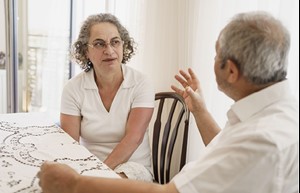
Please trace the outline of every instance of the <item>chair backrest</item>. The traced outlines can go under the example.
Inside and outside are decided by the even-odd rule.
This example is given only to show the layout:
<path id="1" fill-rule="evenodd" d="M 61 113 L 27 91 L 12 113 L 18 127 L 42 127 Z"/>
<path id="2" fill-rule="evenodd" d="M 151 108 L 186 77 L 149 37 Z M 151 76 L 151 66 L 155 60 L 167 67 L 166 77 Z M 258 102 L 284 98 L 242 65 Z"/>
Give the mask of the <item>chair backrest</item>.
<path id="1" fill-rule="evenodd" d="M 174 92 L 160 92 L 155 94 L 156 106 L 157 104 L 155 111 L 152 135 L 152 165 L 153 169 L 154 179 L 157 183 L 164 184 L 169 182 L 174 175 L 178 173 L 186 163 L 187 144 L 188 138 L 189 116 L 189 111 L 185 103 L 183 98 L 178 94 Z M 177 161 L 177 165 L 173 163 Z"/>

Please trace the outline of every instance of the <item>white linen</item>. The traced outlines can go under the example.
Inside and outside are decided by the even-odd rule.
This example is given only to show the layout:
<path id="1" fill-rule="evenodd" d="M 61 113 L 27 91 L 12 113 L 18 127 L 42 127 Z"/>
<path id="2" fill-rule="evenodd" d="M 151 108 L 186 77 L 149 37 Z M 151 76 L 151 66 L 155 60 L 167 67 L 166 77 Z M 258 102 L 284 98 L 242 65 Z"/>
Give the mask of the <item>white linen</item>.
<path id="1" fill-rule="evenodd" d="M 14 114 L 0 114 L 0 193 L 11 193 L 16 192 L 20 193 L 37 192 L 41 192 L 36 175 L 39 170 L 40 165 L 45 161 L 53 161 L 66 164 L 72 167 L 79 173 L 83 175 L 118 178 L 119 176 L 100 161 L 97 157 L 90 153 L 87 149 L 80 145 L 61 129 L 52 122 L 48 120 L 45 114 L 37 113 L 16 113 Z"/>

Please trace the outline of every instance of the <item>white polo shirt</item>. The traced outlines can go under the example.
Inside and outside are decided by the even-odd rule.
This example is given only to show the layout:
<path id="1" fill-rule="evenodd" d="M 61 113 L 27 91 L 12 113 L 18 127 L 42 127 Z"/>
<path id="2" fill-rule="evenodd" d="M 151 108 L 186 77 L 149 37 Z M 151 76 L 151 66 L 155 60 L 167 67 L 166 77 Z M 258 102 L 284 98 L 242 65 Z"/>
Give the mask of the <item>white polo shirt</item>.
<path id="1" fill-rule="evenodd" d="M 61 105 L 61 113 L 76 116 L 82 116 L 81 126 L 80 143 L 86 147 L 101 160 L 105 160 L 106 158 L 121 140 L 125 133 L 125 128 L 128 116 L 128 114 L 132 108 L 141 107 L 154 108 L 154 90 L 152 85 L 149 80 L 144 75 L 130 67 L 123 64 L 122 69 L 124 79 L 113 101 L 109 113 L 105 108 L 99 95 L 97 86 L 94 77 L 94 71 L 83 72 L 73 78 L 65 85 L 62 96 Z M 139 163 L 149 168 L 151 167 L 150 156 L 150 148 L 148 136 L 148 133 L 146 132 L 143 142 L 134 153 L 129 160 L 135 162 Z"/>
<path id="2" fill-rule="evenodd" d="M 291 193 L 298 192 L 299 178 L 298 176 L 299 168 L 299 105 L 290 92 L 287 81 L 283 81 L 251 95 L 235 103 L 228 112 L 228 121 L 226 126 L 213 140 L 205 149 L 197 161 L 187 165 L 173 180 L 180 193 Z"/>

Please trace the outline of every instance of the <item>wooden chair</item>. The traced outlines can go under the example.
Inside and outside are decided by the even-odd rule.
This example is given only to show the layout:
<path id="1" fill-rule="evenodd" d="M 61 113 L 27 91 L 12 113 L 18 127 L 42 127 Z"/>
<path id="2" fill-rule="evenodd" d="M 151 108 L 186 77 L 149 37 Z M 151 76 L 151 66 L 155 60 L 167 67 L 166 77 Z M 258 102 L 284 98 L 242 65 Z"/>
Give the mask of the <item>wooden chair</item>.
<path id="1" fill-rule="evenodd" d="M 174 92 L 160 92 L 155 94 L 156 105 L 153 124 L 152 143 L 152 165 L 153 169 L 154 179 L 157 183 L 164 184 L 169 182 L 173 176 L 177 174 L 182 168 L 186 162 L 187 144 L 188 138 L 189 116 L 189 111 L 185 103 L 183 98 L 178 94 Z M 176 146 L 178 150 L 176 152 Z"/>

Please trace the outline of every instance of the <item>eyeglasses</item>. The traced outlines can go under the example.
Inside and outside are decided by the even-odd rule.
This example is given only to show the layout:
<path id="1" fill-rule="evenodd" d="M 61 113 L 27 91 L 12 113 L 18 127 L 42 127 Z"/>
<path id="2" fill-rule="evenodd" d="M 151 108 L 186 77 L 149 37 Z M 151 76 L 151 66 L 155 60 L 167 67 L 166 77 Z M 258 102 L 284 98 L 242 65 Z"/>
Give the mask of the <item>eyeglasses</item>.
<path id="1" fill-rule="evenodd" d="M 120 47 L 120 46 L 124 44 L 124 41 L 120 40 L 122 39 L 117 38 L 115 39 L 113 39 L 108 43 L 102 40 L 98 40 L 94 42 L 91 44 L 86 44 L 92 48 L 94 48 L 98 50 L 103 50 L 107 48 L 109 44 L 113 49 L 116 49 Z"/>

